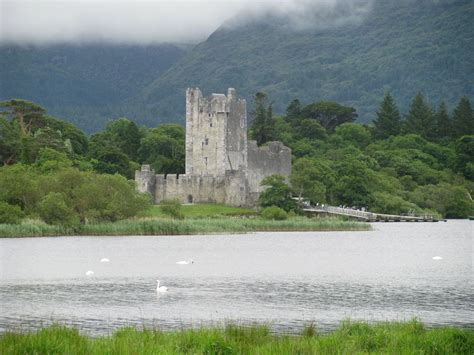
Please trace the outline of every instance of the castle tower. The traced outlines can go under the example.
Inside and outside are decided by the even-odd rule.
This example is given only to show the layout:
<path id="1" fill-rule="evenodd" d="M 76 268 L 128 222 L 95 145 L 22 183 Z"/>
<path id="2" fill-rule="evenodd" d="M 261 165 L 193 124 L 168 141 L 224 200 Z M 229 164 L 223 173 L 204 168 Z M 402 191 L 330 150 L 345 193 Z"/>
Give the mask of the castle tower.
<path id="1" fill-rule="evenodd" d="M 235 89 L 229 88 L 227 97 L 223 94 L 212 94 L 209 98 L 204 98 L 200 90 L 196 89 L 187 89 L 186 94 L 186 175 L 217 176 L 224 176 L 227 171 L 245 170 L 247 165 L 246 105 L 246 100 L 236 98 Z"/>
<path id="2" fill-rule="evenodd" d="M 227 94 L 213 94 L 205 99 L 199 88 L 186 90 L 186 174 L 156 174 L 149 165 L 144 165 L 135 175 L 138 191 L 150 192 L 156 204 L 166 199 L 177 199 L 183 203 L 221 203 L 236 206 L 256 206 L 259 195 L 264 188 L 260 184 L 265 177 L 275 173 L 288 177 L 291 172 L 291 150 L 279 142 L 270 142 L 259 148 L 254 140 L 247 142 L 247 131 L 246 100 L 237 98 L 235 89 L 229 88 Z"/>

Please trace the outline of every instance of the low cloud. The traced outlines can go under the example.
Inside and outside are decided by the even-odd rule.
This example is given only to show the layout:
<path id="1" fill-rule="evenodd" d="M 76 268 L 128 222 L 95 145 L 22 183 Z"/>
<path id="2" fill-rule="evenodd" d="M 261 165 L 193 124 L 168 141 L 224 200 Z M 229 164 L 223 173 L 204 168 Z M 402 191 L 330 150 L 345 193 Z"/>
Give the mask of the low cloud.
<path id="1" fill-rule="evenodd" d="M 284 20 L 278 24 L 285 26 L 290 30 L 298 30 L 319 29 L 359 23 L 365 19 L 369 14 L 372 8 L 374 0 L 282 0 L 269 3 L 258 3 L 242 11 L 225 24 L 230 27 L 235 26 L 242 26 L 249 22 L 260 21 L 266 19 L 271 22 L 277 18 Z"/>
<path id="2" fill-rule="evenodd" d="M 350 22 L 357 22 L 364 18 L 370 10 L 372 0 L 265 0 L 261 1 L 241 0 L 196 0 L 178 1 L 151 0 L 147 1 L 81 0 L 3 0 L 0 4 L 0 43 L 48 44 L 55 43 L 82 43 L 99 42 L 148 44 L 153 43 L 191 43 L 203 40 L 222 24 L 244 25 L 250 19 L 255 20 L 268 15 L 287 17 L 291 26 L 297 29 L 332 26 Z"/>

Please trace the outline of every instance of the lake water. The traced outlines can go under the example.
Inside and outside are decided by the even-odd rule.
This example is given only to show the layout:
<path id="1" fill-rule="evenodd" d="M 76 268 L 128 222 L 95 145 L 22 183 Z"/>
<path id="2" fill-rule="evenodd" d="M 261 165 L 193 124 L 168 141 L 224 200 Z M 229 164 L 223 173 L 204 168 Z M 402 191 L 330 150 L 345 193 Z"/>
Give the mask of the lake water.
<path id="1" fill-rule="evenodd" d="M 407 320 L 416 317 L 431 326 L 446 324 L 474 328 L 473 271 L 473 222 L 464 220 L 435 223 L 373 223 L 373 231 L 353 232 L 259 233 L 240 235 L 23 238 L 19 239 L 0 239 L 0 332 L 6 329 L 33 329 L 55 322 L 73 325 L 92 335 L 109 334 L 113 329 L 127 325 L 152 326 L 168 329 L 223 323 L 229 321 L 267 323 L 276 331 L 296 332 L 312 320 L 321 331 L 334 329 L 343 319 L 384 320 Z M 170 289 L 167 294 L 156 294 L 156 278 Z M 177 261 L 193 258 L 196 262 L 190 265 L 177 265 Z M 111 259 L 109 263 L 100 263 L 101 258 Z M 88 270 L 94 271 L 94 276 L 85 276 Z"/>

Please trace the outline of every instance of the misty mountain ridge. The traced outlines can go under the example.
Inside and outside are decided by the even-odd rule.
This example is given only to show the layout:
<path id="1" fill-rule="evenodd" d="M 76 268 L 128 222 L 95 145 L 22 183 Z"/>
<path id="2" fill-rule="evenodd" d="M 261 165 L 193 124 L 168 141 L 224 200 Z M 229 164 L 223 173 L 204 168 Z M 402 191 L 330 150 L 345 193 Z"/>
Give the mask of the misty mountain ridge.
<path id="1" fill-rule="evenodd" d="M 474 96 L 474 27 L 471 22 L 474 17 L 474 1 L 407 1 L 397 2 L 372 2 L 370 11 L 361 22 L 349 22 L 331 27 L 316 26 L 305 30 L 289 29 L 292 23 L 279 16 L 268 17 L 259 21 L 250 21 L 244 26 L 223 26 L 182 58 L 178 63 L 143 91 L 142 103 L 150 112 L 167 117 L 172 114 L 167 108 L 174 107 L 180 110 L 175 118 L 183 120 L 185 108 L 177 106 L 186 87 L 199 86 L 204 93 L 225 92 L 228 86 L 235 87 L 239 95 L 250 100 L 257 90 L 266 92 L 274 103 L 275 113 L 283 113 L 290 100 L 298 98 L 305 104 L 320 100 L 332 100 L 357 108 L 360 122 L 371 121 L 385 92 L 390 91 L 394 96 L 402 111 L 407 111 L 411 100 L 419 90 L 424 92 L 432 104 L 437 105 L 440 100 L 445 100 L 451 109 L 462 95 Z"/>
<path id="2" fill-rule="evenodd" d="M 287 14 L 278 13 L 242 15 L 223 25 L 200 44 L 186 49 L 171 45 L 133 46 L 106 45 L 31 47 L 27 50 L 16 46 L 0 47 L 1 78 L 0 99 L 19 97 L 34 101 L 46 107 L 50 113 L 72 121 L 87 132 L 99 130 L 107 119 L 125 116 L 149 127 L 164 122 L 184 122 L 184 96 L 186 87 L 200 87 L 204 94 L 227 91 L 228 86 L 236 88 L 238 95 L 250 101 L 257 91 L 266 91 L 274 105 L 275 113 L 282 114 L 290 100 L 297 98 L 304 104 L 321 100 L 330 100 L 356 107 L 361 123 L 372 120 L 385 92 L 390 91 L 404 113 L 417 91 L 423 91 L 434 106 L 444 99 L 451 110 L 462 95 L 474 97 L 474 25 L 474 1 L 455 0 L 393 1 L 354 0 L 311 11 L 306 7 Z"/>
<path id="3" fill-rule="evenodd" d="M 25 45 L 27 46 L 7 45 L 0 46 L 0 99 L 21 98 L 33 101 L 47 108 L 49 113 L 71 121 L 88 133 L 102 129 L 107 119 L 127 116 L 137 119 L 135 110 L 124 103 L 158 77 L 181 58 L 189 46 L 168 44 L 156 45 L 123 45 L 94 43 L 96 44 L 62 44 L 43 46 Z"/>

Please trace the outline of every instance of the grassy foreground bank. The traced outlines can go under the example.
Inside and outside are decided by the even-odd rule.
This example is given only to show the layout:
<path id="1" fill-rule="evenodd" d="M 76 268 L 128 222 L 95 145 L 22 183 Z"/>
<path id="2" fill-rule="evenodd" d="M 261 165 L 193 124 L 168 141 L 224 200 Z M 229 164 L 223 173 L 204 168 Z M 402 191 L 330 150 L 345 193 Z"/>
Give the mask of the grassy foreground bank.
<path id="1" fill-rule="evenodd" d="M 319 335 L 313 326 L 306 326 L 301 335 L 295 336 L 272 335 L 267 326 L 250 326 L 228 325 L 224 328 L 207 328 L 166 332 L 156 330 L 125 328 L 117 331 L 111 336 L 93 338 L 79 334 L 78 330 L 56 325 L 42 329 L 34 333 L 18 332 L 9 332 L 0 336 L 0 353 L 5 354 L 189 354 L 343 354 L 366 353 L 401 354 L 474 354 L 474 332 L 461 329 L 449 328 L 426 329 L 422 323 L 415 321 L 400 323 L 380 323 L 372 325 L 364 322 L 343 322 L 338 329 L 329 334 Z"/>
<path id="2" fill-rule="evenodd" d="M 337 219 L 296 217 L 281 221 L 267 220 L 256 218 L 240 218 L 218 217 L 216 218 L 197 218 L 180 220 L 166 219 L 128 220 L 111 223 L 102 223 L 82 225 L 76 227 L 54 226 L 41 223 L 25 223 L 16 225 L 0 224 L 0 237 L 24 237 L 47 236 L 92 235 L 116 236 L 123 235 L 183 235 L 229 233 L 244 233 L 260 231 L 347 231 L 370 230 L 370 224 L 351 221 L 345 221 Z"/>

